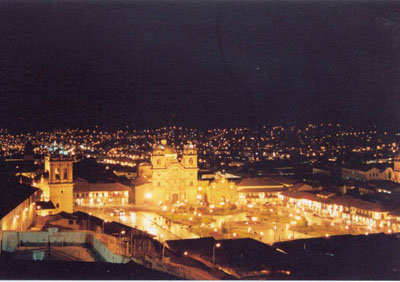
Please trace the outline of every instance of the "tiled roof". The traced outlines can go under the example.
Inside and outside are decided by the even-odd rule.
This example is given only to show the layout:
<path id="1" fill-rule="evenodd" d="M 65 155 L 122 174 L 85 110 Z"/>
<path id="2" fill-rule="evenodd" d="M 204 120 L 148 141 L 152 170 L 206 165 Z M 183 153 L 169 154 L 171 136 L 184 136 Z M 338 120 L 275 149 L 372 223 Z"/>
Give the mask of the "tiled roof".
<path id="1" fill-rule="evenodd" d="M 244 188 L 237 191 L 240 192 L 264 192 L 268 193 L 275 192 L 281 192 L 287 190 L 287 188 Z"/>
<path id="2" fill-rule="evenodd" d="M 80 183 L 75 183 L 74 188 L 74 192 L 83 192 L 102 191 L 129 191 L 132 189 L 128 186 L 126 186 L 120 183 L 92 183 L 78 182 Z"/>
<path id="3" fill-rule="evenodd" d="M 134 186 L 138 186 L 143 185 L 149 183 L 151 183 L 149 179 L 143 176 L 139 176 L 139 177 L 135 179 L 132 183 Z"/>
<path id="4" fill-rule="evenodd" d="M 299 182 L 298 180 L 287 177 L 274 175 L 275 176 L 271 176 L 270 178 L 282 184 L 287 185 L 292 185 Z"/>
<path id="5" fill-rule="evenodd" d="M 268 177 L 260 177 L 258 178 L 243 178 L 237 185 L 240 187 L 256 187 L 269 186 L 282 187 L 283 185 L 277 181 L 274 180 Z"/>
<path id="6" fill-rule="evenodd" d="M 392 190 L 396 190 L 400 189 L 400 184 L 398 183 L 393 182 L 389 181 L 370 181 L 369 184 L 374 187 L 383 189 Z"/>
<path id="7" fill-rule="evenodd" d="M 39 190 L 28 185 L 16 183 L 12 183 L 2 182 L 0 185 L 1 196 L 0 199 L 0 219 L 2 218 L 27 199 L 37 191 Z"/>
<path id="8" fill-rule="evenodd" d="M 375 163 L 371 164 L 362 164 L 350 166 L 343 166 L 343 169 L 356 170 L 366 172 L 374 168 L 378 169 L 381 173 L 382 172 L 388 168 L 392 168 L 393 167 L 389 164 L 385 163 Z"/>
<path id="9" fill-rule="evenodd" d="M 39 209 L 55 209 L 55 207 L 52 201 L 37 201 L 36 204 L 36 208 Z"/>

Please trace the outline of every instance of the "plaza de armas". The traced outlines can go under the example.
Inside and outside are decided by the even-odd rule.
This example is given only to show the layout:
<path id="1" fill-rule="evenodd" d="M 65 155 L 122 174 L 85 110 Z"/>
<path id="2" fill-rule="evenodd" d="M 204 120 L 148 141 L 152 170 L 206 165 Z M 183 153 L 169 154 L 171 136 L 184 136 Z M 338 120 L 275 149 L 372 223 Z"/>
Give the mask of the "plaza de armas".
<path id="1" fill-rule="evenodd" d="M 156 129 L 136 130 L 128 128 L 112 131 L 96 127 L 85 129 L 64 129 L 26 133 L 14 133 L 0 129 L 1 167 L 1 247 L 0 265 L 2 278 L 38 279 L 43 277 L 54 279 L 245 279 L 399 279 L 398 257 L 400 224 L 400 154 L 400 133 L 381 129 L 373 126 L 363 130 L 339 124 L 323 123 L 303 126 L 285 126 L 199 130 L 174 126 Z"/>

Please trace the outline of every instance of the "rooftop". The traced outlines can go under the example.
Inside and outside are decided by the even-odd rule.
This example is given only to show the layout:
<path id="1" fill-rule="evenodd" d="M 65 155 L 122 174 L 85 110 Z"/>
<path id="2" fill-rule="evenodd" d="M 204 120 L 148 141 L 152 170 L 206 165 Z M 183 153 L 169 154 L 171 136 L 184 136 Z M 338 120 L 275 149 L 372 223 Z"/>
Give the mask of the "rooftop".
<path id="1" fill-rule="evenodd" d="M 0 218 L 2 218 L 37 191 L 39 189 L 24 184 L 4 182 L 0 182 L 0 189 L 1 193 L 0 202 Z"/>
<path id="2" fill-rule="evenodd" d="M 344 169 L 357 170 L 365 172 L 375 168 L 382 172 L 383 171 L 387 168 L 390 167 L 392 167 L 392 165 L 385 163 L 374 163 L 372 164 L 361 164 L 347 165 L 343 166 Z"/>
<path id="3" fill-rule="evenodd" d="M 288 255 L 296 257 L 297 261 L 296 268 L 299 275 L 297 279 L 340 280 L 388 280 L 396 280 L 400 279 L 399 257 L 397 252 L 392 251 L 400 248 L 400 238 L 399 234 L 387 235 L 380 233 L 379 234 L 359 235 L 344 235 L 319 238 L 303 239 L 289 241 L 276 243 L 273 246 L 285 251 Z"/>
<path id="4" fill-rule="evenodd" d="M 272 186 L 276 188 L 279 187 L 283 187 L 283 184 L 269 177 L 259 177 L 257 178 L 244 178 L 236 185 L 240 187 L 238 188 L 251 187 L 257 187 Z"/>
<path id="5" fill-rule="evenodd" d="M 117 182 L 113 183 L 96 183 L 80 182 L 76 182 L 74 186 L 74 192 L 82 192 L 103 191 L 129 191 L 132 189 L 129 187 Z"/>

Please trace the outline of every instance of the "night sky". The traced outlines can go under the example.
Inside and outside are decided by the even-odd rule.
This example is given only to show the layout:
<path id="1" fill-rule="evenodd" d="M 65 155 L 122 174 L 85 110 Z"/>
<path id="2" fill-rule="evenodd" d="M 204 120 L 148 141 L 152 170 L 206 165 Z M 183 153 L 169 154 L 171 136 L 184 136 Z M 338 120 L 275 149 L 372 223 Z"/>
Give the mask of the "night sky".
<path id="1" fill-rule="evenodd" d="M 88 127 L 96 124 L 107 127 L 151 128 L 167 125 L 179 125 L 202 128 L 245 126 L 300 124 L 308 122 L 330 121 L 359 126 L 374 124 L 385 127 L 400 129 L 400 2 L 378 1 L 229 1 L 225 0 L 203 1 L 186 0 L 182 1 L 125 1 L 0 1 L 0 128 L 19 130 Z"/>

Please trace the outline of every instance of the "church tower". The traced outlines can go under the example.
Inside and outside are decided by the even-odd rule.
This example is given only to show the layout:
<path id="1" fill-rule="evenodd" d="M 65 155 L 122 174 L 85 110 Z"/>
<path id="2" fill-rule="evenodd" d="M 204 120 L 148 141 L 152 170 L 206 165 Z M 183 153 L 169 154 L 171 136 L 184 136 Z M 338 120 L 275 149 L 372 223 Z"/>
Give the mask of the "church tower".
<path id="1" fill-rule="evenodd" d="M 161 144 L 156 144 L 153 148 L 153 152 L 151 156 L 151 162 L 153 169 L 162 169 L 166 168 L 166 158 L 164 153 L 166 144 L 166 140 L 162 140 Z"/>
<path id="2" fill-rule="evenodd" d="M 61 147 L 51 150 L 49 155 L 45 157 L 45 171 L 49 173 L 48 183 L 50 192 L 50 199 L 53 203 L 56 208 L 55 213 L 58 213 L 62 211 L 72 213 L 73 211 L 73 160 L 63 148 Z"/>
<path id="3" fill-rule="evenodd" d="M 198 165 L 197 160 L 197 152 L 196 148 L 193 144 L 189 144 L 184 146 L 181 163 L 184 169 L 185 173 L 185 177 L 186 195 L 188 201 L 193 203 L 196 202 L 197 188 Z"/>
<path id="4" fill-rule="evenodd" d="M 186 168 L 196 168 L 197 170 L 197 151 L 194 145 L 193 144 L 189 144 L 184 146 L 184 149 L 182 157 L 182 165 Z"/>

